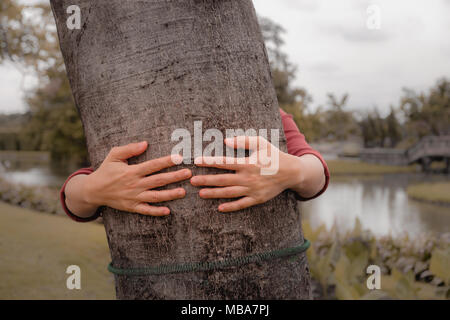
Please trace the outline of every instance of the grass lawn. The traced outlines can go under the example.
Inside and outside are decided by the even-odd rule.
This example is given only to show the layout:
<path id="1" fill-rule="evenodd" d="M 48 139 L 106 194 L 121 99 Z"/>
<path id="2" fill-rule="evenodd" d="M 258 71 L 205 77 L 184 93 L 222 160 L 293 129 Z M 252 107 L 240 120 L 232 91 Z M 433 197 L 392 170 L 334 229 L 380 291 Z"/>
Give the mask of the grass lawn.
<path id="1" fill-rule="evenodd" d="M 102 225 L 94 223 L 83 224 L 74 222 L 66 217 L 39 213 L 13 206 L 0 202 L 0 299 L 115 299 L 114 281 L 113 275 L 108 272 L 106 268 L 110 258 L 105 232 Z M 66 286 L 66 268 L 70 265 L 78 265 L 81 269 L 81 290 L 69 290 Z"/>
<path id="2" fill-rule="evenodd" d="M 416 200 L 437 203 L 446 204 L 450 205 L 450 182 L 437 182 L 435 183 L 426 183 L 413 185 L 409 186 L 407 190 L 408 196 Z"/>
<path id="3" fill-rule="evenodd" d="M 367 163 L 355 160 L 328 160 L 327 163 L 329 167 L 330 171 L 332 175 L 379 175 L 383 174 L 406 173 L 412 173 L 417 171 L 416 165 L 406 166 L 395 166 L 383 165 Z"/>

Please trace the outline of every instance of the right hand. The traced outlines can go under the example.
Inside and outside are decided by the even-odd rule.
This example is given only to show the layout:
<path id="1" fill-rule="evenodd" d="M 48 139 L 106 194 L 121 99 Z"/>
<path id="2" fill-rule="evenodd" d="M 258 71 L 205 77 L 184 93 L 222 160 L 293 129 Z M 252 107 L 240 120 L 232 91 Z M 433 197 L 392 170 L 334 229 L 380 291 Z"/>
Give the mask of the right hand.
<path id="1" fill-rule="evenodd" d="M 99 168 L 87 177 L 84 190 L 84 197 L 86 201 L 92 205 L 99 206 L 107 206 L 119 210 L 153 216 L 164 216 L 170 214 L 170 209 L 167 207 L 161 207 L 150 205 L 150 204 L 169 201 L 186 197 L 186 192 L 183 188 L 179 188 L 159 191 L 152 190 L 152 189 L 188 179 L 193 175 L 189 168 L 167 173 L 155 173 L 166 168 L 172 167 L 182 162 L 182 157 L 178 155 L 167 156 L 162 158 L 147 161 L 139 164 L 129 165 L 127 159 L 141 154 L 146 150 L 148 146 L 147 142 L 140 143 L 134 143 L 119 147 L 112 148 L 108 155 Z"/>

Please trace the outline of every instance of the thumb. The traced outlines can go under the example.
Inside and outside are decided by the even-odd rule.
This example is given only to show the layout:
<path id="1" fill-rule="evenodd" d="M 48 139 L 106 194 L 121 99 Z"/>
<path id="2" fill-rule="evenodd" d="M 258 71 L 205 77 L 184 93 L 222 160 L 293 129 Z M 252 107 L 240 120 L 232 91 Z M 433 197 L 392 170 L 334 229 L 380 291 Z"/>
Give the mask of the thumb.
<path id="1" fill-rule="evenodd" d="M 112 148 L 108 156 L 108 159 L 112 161 L 124 161 L 132 157 L 137 156 L 141 154 L 147 149 L 148 143 L 144 141 L 145 142 L 133 143 L 123 146 L 116 147 Z"/>

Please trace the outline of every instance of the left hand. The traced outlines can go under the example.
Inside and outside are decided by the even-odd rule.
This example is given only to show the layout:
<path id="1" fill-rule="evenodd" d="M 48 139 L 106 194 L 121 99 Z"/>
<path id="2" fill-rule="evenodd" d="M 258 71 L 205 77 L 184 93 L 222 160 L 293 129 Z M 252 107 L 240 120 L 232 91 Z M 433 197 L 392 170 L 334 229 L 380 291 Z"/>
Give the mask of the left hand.
<path id="1" fill-rule="evenodd" d="M 255 137 L 242 136 L 238 137 L 225 139 L 225 144 L 230 147 L 237 148 L 237 147 L 253 151 L 249 158 L 201 157 L 195 159 L 195 165 L 203 167 L 211 167 L 235 171 L 235 173 L 208 175 L 202 175 L 191 177 L 191 184 L 195 186 L 200 186 L 217 187 L 215 188 L 205 188 L 200 190 L 199 194 L 201 198 L 208 199 L 225 199 L 240 198 L 240 199 L 220 204 L 219 209 L 220 212 L 231 212 L 241 210 L 259 204 L 266 202 L 275 197 L 285 190 L 301 184 L 304 180 L 300 166 L 299 158 L 288 154 L 281 151 L 262 137 Z M 270 174 L 262 174 L 262 170 L 266 169 L 271 163 L 263 160 L 268 158 L 277 161 L 277 170 Z"/>

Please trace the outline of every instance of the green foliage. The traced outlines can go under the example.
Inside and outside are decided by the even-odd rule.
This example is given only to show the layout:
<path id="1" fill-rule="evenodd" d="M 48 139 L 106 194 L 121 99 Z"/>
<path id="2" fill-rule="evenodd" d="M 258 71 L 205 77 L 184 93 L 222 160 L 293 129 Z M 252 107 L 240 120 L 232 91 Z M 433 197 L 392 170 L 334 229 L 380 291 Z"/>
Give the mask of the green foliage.
<path id="1" fill-rule="evenodd" d="M 450 81 L 444 78 L 439 80 L 427 93 L 417 93 L 412 90 L 404 89 L 404 95 L 401 99 L 399 108 L 391 108 L 390 114 L 386 117 L 381 117 L 377 109 L 370 112 L 360 121 L 361 133 L 366 147 L 396 147 L 399 142 L 403 139 L 407 140 L 408 144 L 412 144 L 420 140 L 422 137 L 430 135 L 450 135 Z M 405 122 L 400 123 L 398 116 L 399 112 L 403 117 Z"/>
<path id="2" fill-rule="evenodd" d="M 335 95 L 330 93 L 328 96 L 328 104 L 329 108 L 323 113 L 323 121 L 326 125 L 324 127 L 324 131 L 321 137 L 334 141 L 339 141 L 348 139 L 351 136 L 356 136 L 359 132 L 359 128 L 354 116 L 353 112 L 345 110 L 345 107 L 349 97 L 348 94 L 344 94 L 340 100 Z"/>
<path id="3" fill-rule="evenodd" d="M 294 121 L 308 140 L 318 140 L 321 136 L 322 121 L 320 109 L 315 112 L 311 112 L 308 107 L 312 101 L 311 97 L 304 88 L 294 87 L 292 83 L 295 79 L 295 75 L 297 71 L 297 67 L 290 62 L 287 56 L 282 50 L 284 43 L 283 35 L 286 31 L 278 24 L 267 18 L 260 17 L 259 21 L 267 50 L 270 64 L 273 83 L 275 88 L 279 104 L 282 109 L 293 116 Z"/>
<path id="4" fill-rule="evenodd" d="M 0 114 L 0 150 L 32 150 L 32 148 L 22 133 L 21 128 L 24 128 L 30 119 L 30 113 L 24 114 L 16 114 L 4 115 Z"/>
<path id="5" fill-rule="evenodd" d="M 28 120 L 19 132 L 14 132 L 15 140 L 9 136 L 5 143 L 4 149 L 9 149 L 15 145 L 10 142 L 15 141 L 17 150 L 33 150 L 50 151 L 53 160 L 83 164 L 87 162 L 87 151 L 81 122 L 75 107 L 57 40 L 56 29 L 50 7 L 48 3 L 25 6 L 14 0 L 8 0 L 2 3 L 1 30 L 5 36 L 0 38 L 0 62 L 7 60 L 13 61 L 16 66 L 31 68 L 33 72 L 39 79 L 39 85 L 27 94 L 27 102 L 30 109 Z"/>
<path id="6" fill-rule="evenodd" d="M 58 72 L 54 70 L 48 70 L 50 80 L 46 85 L 39 88 L 27 100 L 31 110 L 31 118 L 23 132 L 27 139 L 38 150 L 51 152 L 52 159 L 62 162 L 73 162 L 79 164 L 86 163 L 87 153 L 83 129 L 79 116 L 75 108 L 68 80 L 64 71 Z"/>
<path id="7" fill-rule="evenodd" d="M 54 159 L 69 159 L 76 162 L 86 162 L 86 150 L 81 123 L 77 114 L 65 73 L 64 64 L 59 48 L 53 17 L 48 2 L 26 6 L 15 0 L 3 0 L 0 4 L 0 63 L 11 60 L 22 73 L 31 72 L 39 78 L 39 85 L 27 94 L 27 101 L 30 107 L 29 120 L 26 125 L 22 125 L 23 131 L 12 130 L 0 132 L 0 149 L 35 150 L 50 151 Z M 345 107 L 348 100 L 348 94 L 339 99 L 332 94 L 328 95 L 329 100 L 326 106 L 311 110 L 312 98 L 305 89 L 293 85 L 298 68 L 291 63 L 283 50 L 285 30 L 281 26 L 266 18 L 259 18 L 260 23 L 267 50 L 272 73 L 272 77 L 280 107 L 292 115 L 297 125 L 309 141 L 326 140 L 345 140 L 353 136 L 362 135 L 366 147 L 379 146 L 389 146 L 394 147 L 402 140 L 407 139 L 412 143 L 424 135 L 437 134 L 449 134 L 450 92 L 450 82 L 442 78 L 427 94 L 417 94 L 410 90 L 406 90 L 399 109 L 392 108 L 390 114 L 384 118 L 375 110 L 358 122 L 356 114 Z M 398 119 L 398 112 L 402 113 L 406 121 L 401 123 Z"/>
<path id="8" fill-rule="evenodd" d="M 450 247 L 442 249 L 437 248 L 433 250 L 432 257 L 430 263 L 430 271 L 434 274 L 442 279 L 448 284 L 450 283 Z"/>
<path id="9" fill-rule="evenodd" d="M 20 1 L 16 0 L 2 0 L 0 3 L 0 64 L 6 60 L 14 62 L 16 66 L 24 72 L 26 71 L 21 67 L 33 66 L 33 71 L 39 71 L 43 65 L 57 67 L 61 65 L 60 53 L 56 35 L 53 17 L 48 3 L 39 3 L 32 5 L 22 5 Z"/>
<path id="10" fill-rule="evenodd" d="M 38 51 L 34 41 L 28 36 L 32 31 L 25 22 L 24 11 L 25 6 L 21 5 L 13 0 L 3 0 L 0 4 L 0 63 L 7 59 L 15 61 L 20 57 L 21 60 L 27 59 Z"/>
<path id="11" fill-rule="evenodd" d="M 315 111 L 311 111 L 309 106 L 312 101 L 311 97 L 305 89 L 293 86 L 293 82 L 298 68 L 290 62 L 287 56 L 281 49 L 284 44 L 283 35 L 285 31 L 281 26 L 266 18 L 259 18 L 260 23 L 268 54 L 271 67 L 272 78 L 280 107 L 285 111 L 293 116 L 294 121 L 309 141 L 315 141 L 320 139 L 339 140 L 346 139 L 351 135 L 357 134 L 359 129 L 352 112 L 343 109 L 348 99 L 348 95 L 344 95 L 339 102 L 333 94 L 329 94 L 329 107 L 324 111 L 320 107 Z"/>
<path id="12" fill-rule="evenodd" d="M 307 252 L 312 278 L 320 284 L 320 293 L 319 298 L 358 299 L 450 299 L 450 239 L 447 235 L 435 236 L 431 235 L 419 237 L 413 240 L 406 237 L 400 239 L 389 237 L 378 238 L 363 230 L 358 219 L 353 230 L 344 235 L 339 234 L 334 227 L 329 231 L 323 226 L 313 230 L 306 221 L 303 225 L 304 234 L 313 244 Z M 382 269 L 381 290 L 368 290 L 366 283 L 367 279 L 366 268 L 370 265 L 377 265 Z"/>
<path id="13" fill-rule="evenodd" d="M 397 111 L 392 107 L 388 116 L 383 118 L 376 108 L 371 112 L 368 113 L 359 123 L 361 129 L 361 133 L 365 147 L 396 147 L 403 137 L 403 128 L 398 120 Z"/>
<path id="14" fill-rule="evenodd" d="M 417 93 L 411 90 L 405 89 L 405 94 L 401 101 L 401 108 L 406 118 L 406 126 L 409 136 L 415 140 L 418 140 L 423 137 L 429 135 L 450 135 L 450 81 L 444 78 L 437 81 L 436 85 L 429 90 L 428 94 L 422 93 Z"/>
<path id="15" fill-rule="evenodd" d="M 403 135 L 401 125 L 396 115 L 396 111 L 391 107 L 391 109 L 390 113 L 386 119 L 386 134 L 387 136 L 390 140 L 390 146 L 392 147 L 396 147 L 397 145 L 401 140 Z"/>

